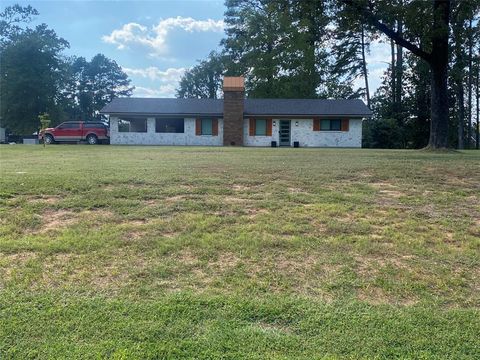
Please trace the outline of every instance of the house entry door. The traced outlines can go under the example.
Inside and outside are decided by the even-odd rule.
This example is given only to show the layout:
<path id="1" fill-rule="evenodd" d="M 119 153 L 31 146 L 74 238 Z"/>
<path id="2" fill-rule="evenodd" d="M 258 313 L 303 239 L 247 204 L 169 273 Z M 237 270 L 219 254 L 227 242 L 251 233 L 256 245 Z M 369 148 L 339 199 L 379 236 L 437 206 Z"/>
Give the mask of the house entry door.
<path id="1" fill-rule="evenodd" d="M 290 146 L 291 121 L 289 120 L 280 120 L 279 123 L 279 145 L 282 146 Z"/>

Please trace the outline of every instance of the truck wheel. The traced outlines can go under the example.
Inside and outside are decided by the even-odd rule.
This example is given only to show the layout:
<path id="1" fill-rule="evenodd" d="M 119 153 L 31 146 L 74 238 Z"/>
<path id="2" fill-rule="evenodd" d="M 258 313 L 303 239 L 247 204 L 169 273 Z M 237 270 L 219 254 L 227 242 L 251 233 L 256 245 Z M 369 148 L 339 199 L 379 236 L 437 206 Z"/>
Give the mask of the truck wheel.
<path id="1" fill-rule="evenodd" d="M 98 139 L 95 135 L 91 134 L 89 135 L 88 135 L 86 139 L 88 144 L 92 145 L 96 145 L 98 143 Z"/>
<path id="2" fill-rule="evenodd" d="M 46 134 L 43 139 L 45 144 L 50 144 L 54 143 L 54 139 L 52 135 L 48 134 Z"/>

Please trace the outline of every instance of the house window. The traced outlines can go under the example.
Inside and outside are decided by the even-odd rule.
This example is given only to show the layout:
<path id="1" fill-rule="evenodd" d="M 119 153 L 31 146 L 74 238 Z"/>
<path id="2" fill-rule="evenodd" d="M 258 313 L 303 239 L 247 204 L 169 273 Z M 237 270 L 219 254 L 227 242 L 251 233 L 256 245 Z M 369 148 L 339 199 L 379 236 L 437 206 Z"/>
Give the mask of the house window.
<path id="1" fill-rule="evenodd" d="M 320 130 L 323 131 L 341 131 L 341 120 L 339 119 L 322 119 L 320 125 Z"/>
<path id="2" fill-rule="evenodd" d="M 249 121 L 249 136 L 272 136 L 272 119 L 262 119 L 250 118 Z"/>
<path id="3" fill-rule="evenodd" d="M 156 121 L 155 126 L 156 130 L 154 130 L 158 133 L 184 133 L 184 119 L 182 118 L 157 118 Z"/>
<path id="4" fill-rule="evenodd" d="M 255 136 L 266 136 L 267 132 L 267 120 L 265 119 L 256 119 L 255 122 Z"/>
<path id="5" fill-rule="evenodd" d="M 201 119 L 201 135 L 212 135 L 212 119 Z"/>
<path id="6" fill-rule="evenodd" d="M 146 133 L 147 131 L 147 119 L 145 118 L 124 118 L 118 120 L 118 132 L 125 132 Z"/>

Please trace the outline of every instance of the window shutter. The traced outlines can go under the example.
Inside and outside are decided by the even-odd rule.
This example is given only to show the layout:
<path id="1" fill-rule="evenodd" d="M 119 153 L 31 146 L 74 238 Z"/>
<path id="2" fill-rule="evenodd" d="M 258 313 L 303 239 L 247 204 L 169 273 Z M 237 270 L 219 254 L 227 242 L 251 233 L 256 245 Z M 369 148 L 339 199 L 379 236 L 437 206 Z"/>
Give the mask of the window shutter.
<path id="1" fill-rule="evenodd" d="M 313 121 L 313 131 L 320 131 L 320 119 L 318 118 L 314 118 Z"/>
<path id="2" fill-rule="evenodd" d="M 249 121 L 249 136 L 255 136 L 255 120 L 254 118 L 250 118 Z"/>
<path id="3" fill-rule="evenodd" d="M 197 118 L 196 121 L 195 133 L 197 136 L 201 135 L 201 119 Z"/>
<path id="4" fill-rule="evenodd" d="M 218 136 L 218 119 L 214 118 L 212 120 L 212 136 Z"/>
<path id="5" fill-rule="evenodd" d="M 266 136 L 272 136 L 272 119 L 267 119 L 266 130 Z"/>
<path id="6" fill-rule="evenodd" d="M 341 124 L 341 131 L 349 131 L 349 119 L 342 119 Z"/>

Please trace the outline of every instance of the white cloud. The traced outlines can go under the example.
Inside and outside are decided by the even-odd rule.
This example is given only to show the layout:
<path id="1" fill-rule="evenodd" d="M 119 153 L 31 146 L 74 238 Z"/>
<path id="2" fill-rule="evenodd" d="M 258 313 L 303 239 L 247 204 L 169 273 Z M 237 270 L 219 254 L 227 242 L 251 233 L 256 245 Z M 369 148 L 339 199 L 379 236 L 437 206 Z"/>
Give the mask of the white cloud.
<path id="1" fill-rule="evenodd" d="M 162 85 L 158 87 L 153 88 L 145 87 L 138 86 L 134 89 L 133 94 L 134 97 L 148 97 L 150 98 L 155 97 L 159 97 L 168 98 L 175 97 L 176 86 L 171 84 L 165 84 L 167 85 Z"/>
<path id="2" fill-rule="evenodd" d="M 131 76 L 138 76 L 143 78 L 147 78 L 153 81 L 158 80 L 162 82 L 175 82 L 177 83 L 185 72 L 187 68 L 169 68 L 164 71 L 156 67 L 140 68 L 135 69 L 133 68 L 129 68 L 123 67 L 124 72 Z"/>
<path id="3" fill-rule="evenodd" d="M 180 29 L 187 32 L 223 32 L 225 25 L 223 20 L 215 20 L 211 19 L 203 20 L 196 20 L 190 17 L 177 17 L 173 18 L 168 18 L 160 21 L 157 25 L 150 28 L 136 23 L 130 23 L 126 24 L 120 29 L 113 30 L 110 35 L 106 35 L 101 38 L 104 42 L 116 45 L 119 50 L 125 49 L 132 45 L 139 45 L 149 47 L 152 51 L 151 55 L 163 55 L 168 52 L 167 39 L 170 32 L 175 29 Z"/>
<path id="4" fill-rule="evenodd" d="M 133 95 L 137 97 L 174 97 L 180 80 L 187 69 L 185 68 L 169 68 L 165 70 L 162 70 L 156 67 L 138 68 L 129 68 L 123 67 L 123 69 L 130 77 L 148 79 L 156 84 L 156 86 L 149 87 L 141 86 L 137 86 L 133 92 Z M 135 78 L 133 82 L 135 83 Z"/>
<path id="5" fill-rule="evenodd" d="M 105 42 L 117 45 L 117 49 L 125 49 L 129 43 L 142 43 L 148 45 L 145 41 L 146 41 L 147 28 L 146 27 L 136 23 L 129 23 L 124 25 L 121 29 L 114 30 L 110 35 L 106 35 L 101 38 Z"/>

